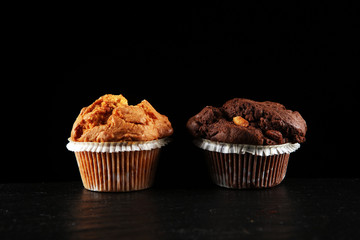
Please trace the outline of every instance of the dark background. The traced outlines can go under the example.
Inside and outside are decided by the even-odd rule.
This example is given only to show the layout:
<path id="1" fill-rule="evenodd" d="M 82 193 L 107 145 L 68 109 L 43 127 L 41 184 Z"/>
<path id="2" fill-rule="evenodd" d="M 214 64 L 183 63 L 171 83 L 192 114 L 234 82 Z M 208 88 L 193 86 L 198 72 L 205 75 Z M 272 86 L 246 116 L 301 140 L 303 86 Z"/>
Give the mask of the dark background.
<path id="1" fill-rule="evenodd" d="M 25 80 L 21 87 L 16 88 L 26 100 L 25 109 L 15 108 L 16 114 L 24 117 L 16 118 L 13 129 L 21 130 L 14 138 L 27 146 L 15 144 L 15 158 L 3 160 L 0 182 L 71 181 L 80 179 L 74 154 L 65 148 L 74 121 L 82 108 L 106 93 L 123 94 L 133 106 L 145 98 L 161 113 L 167 115 L 174 128 L 173 142 L 165 148 L 161 156 L 155 184 L 159 186 L 203 186 L 210 183 L 204 159 L 200 150 L 193 146 L 185 127 L 186 121 L 207 105 L 220 106 L 226 101 L 235 97 L 248 98 L 259 101 L 269 100 L 282 103 L 289 109 L 299 111 L 308 124 L 307 140 L 290 158 L 287 177 L 360 177 L 359 171 L 355 167 L 359 159 L 357 152 L 358 118 L 357 114 L 359 107 L 358 95 L 359 41 L 359 22 L 355 16 L 358 9 L 350 3 L 335 4 L 325 3 L 316 5 L 253 3 L 251 5 L 175 6 L 108 7 L 96 9 L 62 7 L 52 8 L 43 15 L 34 14 L 21 24 L 21 50 L 16 52 L 17 59 L 32 69 L 31 73 L 22 69 L 18 71 Z"/>

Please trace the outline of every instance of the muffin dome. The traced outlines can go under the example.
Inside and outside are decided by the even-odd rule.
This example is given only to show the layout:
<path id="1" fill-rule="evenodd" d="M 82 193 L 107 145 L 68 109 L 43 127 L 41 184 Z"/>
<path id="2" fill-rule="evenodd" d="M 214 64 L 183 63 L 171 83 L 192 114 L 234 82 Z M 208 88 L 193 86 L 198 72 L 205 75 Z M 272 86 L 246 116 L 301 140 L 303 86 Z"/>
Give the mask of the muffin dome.
<path id="1" fill-rule="evenodd" d="M 262 102 L 257 102 L 252 100 L 240 98 L 235 98 L 228 101 L 221 107 L 217 107 L 207 106 L 196 115 L 190 118 L 187 123 L 187 127 L 190 133 L 195 137 L 208 139 L 213 141 L 240 144 L 267 145 L 271 145 L 287 143 L 303 143 L 305 140 L 305 135 L 307 130 L 307 126 L 305 121 L 300 114 L 296 111 L 287 110 L 282 104 L 268 101 Z"/>
<path id="2" fill-rule="evenodd" d="M 116 95 L 108 94 L 101 97 L 89 106 L 82 109 L 73 126 L 70 139 L 71 141 L 84 142 L 107 142 L 130 141 L 148 141 L 163 138 L 172 135 L 173 129 L 170 122 L 167 117 L 157 112 L 148 101 L 144 100 L 140 103 L 133 106 L 128 104 L 127 99 L 121 95 Z"/>

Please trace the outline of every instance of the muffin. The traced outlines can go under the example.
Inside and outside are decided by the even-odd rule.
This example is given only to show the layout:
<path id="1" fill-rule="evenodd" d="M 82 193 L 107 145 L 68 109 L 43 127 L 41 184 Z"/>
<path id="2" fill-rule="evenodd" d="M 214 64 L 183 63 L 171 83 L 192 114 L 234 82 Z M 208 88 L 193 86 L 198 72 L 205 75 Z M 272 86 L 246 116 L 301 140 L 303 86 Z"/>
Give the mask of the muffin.
<path id="1" fill-rule="evenodd" d="M 192 135 L 196 138 L 194 142 L 199 147 L 204 149 L 212 180 L 218 185 L 223 187 L 240 189 L 253 188 L 265 188 L 274 186 L 279 184 L 285 178 L 290 153 L 298 149 L 301 143 L 305 142 L 305 136 L 307 129 L 306 123 L 299 112 L 288 110 L 281 104 L 269 101 L 261 102 L 240 98 L 236 98 L 226 102 L 222 107 L 217 107 L 207 106 L 194 116 L 189 119 L 187 123 L 187 128 Z"/>
<path id="2" fill-rule="evenodd" d="M 153 184 L 160 148 L 169 142 L 168 136 L 172 135 L 173 129 L 167 117 L 157 112 L 148 101 L 144 100 L 140 103 L 133 106 L 128 104 L 127 99 L 121 95 L 116 95 L 108 94 L 101 97 L 89 106 L 82 109 L 73 126 L 67 149 L 76 153 L 75 154 L 84 188 L 92 191 L 109 192 L 123 192 L 139 190 L 149 188 Z"/>

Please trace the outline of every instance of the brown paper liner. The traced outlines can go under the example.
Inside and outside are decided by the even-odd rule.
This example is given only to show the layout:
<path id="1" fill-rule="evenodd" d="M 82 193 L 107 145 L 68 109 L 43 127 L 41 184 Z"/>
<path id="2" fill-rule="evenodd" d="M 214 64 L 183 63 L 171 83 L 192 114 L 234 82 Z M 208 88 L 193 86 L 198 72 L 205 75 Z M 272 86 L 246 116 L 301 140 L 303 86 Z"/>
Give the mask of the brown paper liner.
<path id="1" fill-rule="evenodd" d="M 231 153 L 227 154 L 213 151 L 207 151 L 205 150 L 207 162 L 209 167 L 211 177 L 214 183 L 222 187 L 239 189 L 258 188 L 266 188 L 278 185 L 284 179 L 286 172 L 290 153 L 267 156 L 260 156 L 247 153 L 243 154 Z"/>
<path id="2" fill-rule="evenodd" d="M 156 148 L 151 150 L 115 152 L 111 153 L 107 152 L 91 152 L 89 151 L 75 152 L 76 157 L 82 181 L 85 188 L 92 191 L 107 192 L 125 192 L 145 189 L 151 187 L 153 183 L 159 155 L 160 148 Z"/>

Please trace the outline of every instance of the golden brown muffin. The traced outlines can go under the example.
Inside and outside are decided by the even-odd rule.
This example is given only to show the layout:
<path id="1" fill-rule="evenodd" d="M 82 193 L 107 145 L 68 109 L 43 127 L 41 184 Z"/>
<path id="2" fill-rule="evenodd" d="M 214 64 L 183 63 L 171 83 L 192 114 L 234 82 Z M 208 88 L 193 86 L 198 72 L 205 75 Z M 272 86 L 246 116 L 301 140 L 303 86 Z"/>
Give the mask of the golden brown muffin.
<path id="1" fill-rule="evenodd" d="M 73 126 L 71 133 L 71 141 L 84 142 L 107 142 L 130 141 L 145 141 L 154 140 L 172 135 L 173 129 L 167 117 L 157 112 L 148 101 L 144 100 L 140 103 L 134 106 L 128 104 L 127 99 L 121 95 L 116 95 L 108 94 L 101 97 L 89 106 L 82 109 Z"/>

